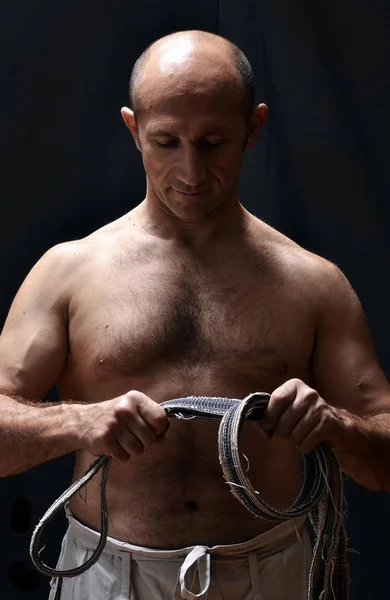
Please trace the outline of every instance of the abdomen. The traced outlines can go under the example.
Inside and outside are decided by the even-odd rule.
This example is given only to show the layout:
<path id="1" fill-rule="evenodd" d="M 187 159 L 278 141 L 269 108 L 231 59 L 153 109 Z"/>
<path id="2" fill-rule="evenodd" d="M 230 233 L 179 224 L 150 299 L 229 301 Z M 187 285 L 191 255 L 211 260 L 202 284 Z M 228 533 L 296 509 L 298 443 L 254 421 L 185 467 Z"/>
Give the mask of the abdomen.
<path id="1" fill-rule="evenodd" d="M 173 421 L 164 444 L 152 447 L 143 455 L 122 466 L 113 463 L 108 482 L 108 506 L 111 536 L 138 545 L 159 548 L 176 548 L 197 544 L 211 545 L 236 543 L 247 540 L 272 527 L 273 523 L 253 517 L 230 492 L 230 488 L 224 480 L 218 457 L 217 438 L 218 422 L 194 421 Z M 266 501 L 278 508 L 285 508 L 292 503 L 300 489 L 299 455 L 283 443 L 265 441 L 249 422 L 244 435 L 243 448 L 250 464 L 249 475 L 253 485 L 259 491 Z M 100 527 L 99 480 L 90 482 L 85 502 L 80 498 L 74 499 L 70 505 L 76 517 L 96 530 Z M 77 463 L 75 477 L 82 475 L 93 457 L 81 454 Z"/>

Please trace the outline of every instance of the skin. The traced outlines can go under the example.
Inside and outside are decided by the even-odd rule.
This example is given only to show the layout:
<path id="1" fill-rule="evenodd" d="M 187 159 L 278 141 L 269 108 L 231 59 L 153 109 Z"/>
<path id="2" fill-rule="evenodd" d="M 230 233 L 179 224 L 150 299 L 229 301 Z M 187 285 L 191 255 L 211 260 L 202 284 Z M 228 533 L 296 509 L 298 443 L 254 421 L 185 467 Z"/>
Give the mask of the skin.
<path id="1" fill-rule="evenodd" d="M 232 497 L 221 475 L 216 446 L 218 424 L 199 421 L 169 421 L 159 403 L 167 399 L 194 394 L 244 397 L 255 390 L 272 393 L 262 428 L 245 423 L 242 448 L 249 461 L 249 476 L 266 501 L 282 509 L 292 503 L 300 488 L 299 452 L 308 452 L 324 441 L 335 451 L 345 472 L 368 489 L 390 491 L 389 460 L 389 387 L 377 361 L 360 303 L 344 275 L 333 264 L 303 249 L 246 211 L 238 201 L 238 182 L 243 156 L 256 142 L 267 114 L 264 103 L 256 107 L 247 123 L 227 47 L 221 41 L 216 48 L 188 33 L 169 37 L 154 47 L 139 89 L 145 104 L 136 120 L 131 109 L 123 108 L 122 116 L 141 153 L 147 177 L 146 199 L 134 210 L 82 240 L 59 245 L 48 252 L 32 270 L 16 296 L 0 339 L 0 474 L 5 477 L 69 452 L 76 452 L 75 478 L 82 474 L 95 456 L 108 455 L 114 459 L 108 482 L 109 534 L 119 539 L 148 547 L 169 548 L 242 542 L 270 528 L 271 523 L 254 518 Z M 97 530 L 100 522 L 99 477 L 70 504 L 76 518 Z M 56 383 L 64 402 L 43 407 L 36 403 Z"/>

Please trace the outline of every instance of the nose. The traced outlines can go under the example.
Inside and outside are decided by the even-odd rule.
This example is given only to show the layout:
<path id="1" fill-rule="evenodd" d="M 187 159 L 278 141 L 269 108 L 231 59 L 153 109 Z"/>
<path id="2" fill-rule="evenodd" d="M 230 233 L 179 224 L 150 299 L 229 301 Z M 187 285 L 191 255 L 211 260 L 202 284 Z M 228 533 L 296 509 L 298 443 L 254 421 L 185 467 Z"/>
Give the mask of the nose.
<path id="1" fill-rule="evenodd" d="M 187 186 L 195 188 L 201 185 L 205 179 L 205 168 L 201 153 L 196 147 L 189 145 L 183 149 L 177 171 L 177 178 Z"/>

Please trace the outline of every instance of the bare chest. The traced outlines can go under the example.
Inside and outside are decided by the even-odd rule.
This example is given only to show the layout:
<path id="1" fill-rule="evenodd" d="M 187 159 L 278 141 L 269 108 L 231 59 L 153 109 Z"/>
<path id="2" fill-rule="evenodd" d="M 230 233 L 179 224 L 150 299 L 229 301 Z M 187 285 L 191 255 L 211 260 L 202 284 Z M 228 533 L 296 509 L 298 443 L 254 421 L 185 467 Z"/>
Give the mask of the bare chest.
<path id="1" fill-rule="evenodd" d="M 281 286 L 263 281 L 244 269 L 233 276 L 218 272 L 203 278 L 190 272 L 166 268 L 161 264 L 155 268 L 140 268 L 127 275 L 120 271 L 102 274 L 93 278 L 73 302 L 70 313 L 70 369 L 77 369 L 78 377 L 86 380 L 91 378 L 100 381 L 121 377 L 129 379 L 161 373 L 174 372 L 189 380 L 198 378 L 211 371 L 226 372 L 238 378 L 250 378 L 256 381 L 264 380 L 264 373 L 282 373 L 299 369 L 309 361 L 314 334 L 310 316 L 294 293 L 287 293 Z"/>

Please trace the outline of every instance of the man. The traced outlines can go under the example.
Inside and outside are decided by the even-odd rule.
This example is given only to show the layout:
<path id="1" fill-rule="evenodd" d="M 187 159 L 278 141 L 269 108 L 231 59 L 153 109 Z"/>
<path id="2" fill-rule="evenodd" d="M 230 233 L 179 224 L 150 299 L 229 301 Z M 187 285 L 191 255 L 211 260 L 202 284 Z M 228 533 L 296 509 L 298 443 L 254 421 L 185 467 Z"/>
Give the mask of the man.
<path id="1" fill-rule="evenodd" d="M 249 477 L 266 501 L 278 509 L 289 506 L 300 491 L 300 452 L 308 452 L 324 441 L 335 451 L 346 474 L 371 490 L 389 490 L 389 386 L 377 362 L 360 304 L 346 279 L 334 265 L 306 251 L 246 211 L 238 201 L 238 184 L 244 152 L 254 145 L 266 116 L 266 105 L 252 106 L 253 83 L 249 64 L 237 48 L 220 37 L 202 32 L 181 32 L 155 42 L 137 62 L 131 81 L 131 109 L 124 108 L 121 114 L 142 155 L 147 179 L 146 199 L 130 213 L 83 239 L 52 248 L 35 266 L 21 288 L 11 308 L 0 342 L 1 430 L 1 475 L 7 476 L 69 452 L 77 452 L 75 479 L 82 474 L 95 456 L 108 455 L 114 459 L 108 482 L 109 540 L 100 561 L 81 577 L 63 581 L 61 599 L 138 599 L 206 597 L 211 599 L 305 599 L 311 551 L 302 519 L 272 528 L 272 524 L 253 517 L 234 499 L 222 477 L 216 450 L 217 424 L 195 420 L 169 422 L 159 402 L 192 394 L 243 397 L 256 390 L 272 393 L 261 434 L 250 422 L 245 425 L 242 449 L 250 464 Z M 68 510 L 70 528 L 63 543 L 59 564 L 66 569 L 82 563 L 95 545 L 100 524 L 99 480 L 92 481 L 85 497 L 74 497 Z M 55 381 L 64 402 L 43 407 L 37 404 Z M 208 560 L 211 554 L 211 583 Z M 186 567 L 193 561 L 197 569 Z"/>

